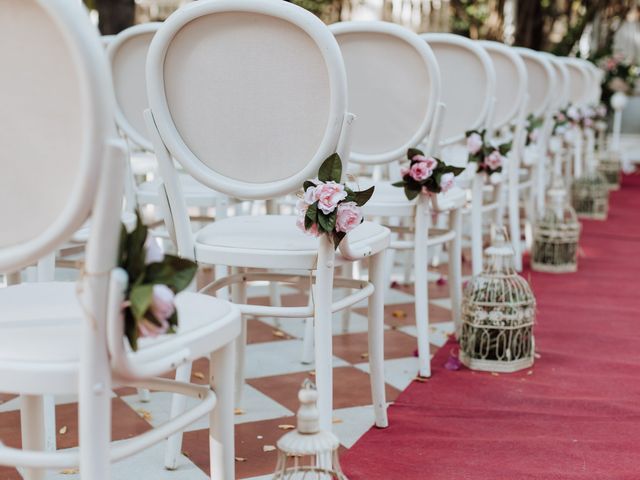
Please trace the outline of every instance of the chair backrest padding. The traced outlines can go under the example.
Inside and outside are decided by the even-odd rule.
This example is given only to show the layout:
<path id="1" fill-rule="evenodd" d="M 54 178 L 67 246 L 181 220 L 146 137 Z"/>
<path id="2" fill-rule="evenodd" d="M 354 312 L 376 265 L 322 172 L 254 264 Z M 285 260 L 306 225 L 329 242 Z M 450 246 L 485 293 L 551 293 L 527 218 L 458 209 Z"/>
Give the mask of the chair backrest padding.
<path id="1" fill-rule="evenodd" d="M 570 99 L 571 103 L 577 106 L 583 106 L 589 103 L 590 80 L 588 72 L 580 60 L 575 58 L 563 57 L 562 60 L 569 71 L 570 85 Z"/>
<path id="2" fill-rule="evenodd" d="M 98 182 L 107 134 L 115 133 L 109 85 L 110 79 L 105 55 L 97 33 L 80 3 L 63 0 L 1 0 L 0 5 L 0 104 L 0 226 L 0 272 L 21 268 L 49 253 L 70 237 L 89 215 Z"/>
<path id="3" fill-rule="evenodd" d="M 515 50 L 520 55 L 524 62 L 527 70 L 529 101 L 527 109 L 527 115 L 532 114 L 536 116 L 542 116 L 546 110 L 552 106 L 556 92 L 555 78 L 556 74 L 550 62 L 540 53 L 530 49 L 520 47 L 516 47 Z"/>
<path id="4" fill-rule="evenodd" d="M 480 41 L 479 43 L 487 52 L 491 58 L 496 74 L 496 101 L 493 114 L 493 127 L 498 129 L 514 121 L 527 93 L 527 74 L 524 62 L 511 48 L 501 43 L 490 41 Z"/>
<path id="5" fill-rule="evenodd" d="M 172 15 L 156 33 L 148 53 L 147 76 L 149 103 L 159 132 L 169 151 L 183 167 L 199 181 L 226 194 L 243 198 L 267 198 L 295 190 L 304 180 L 315 176 L 322 161 L 336 150 L 346 111 L 346 77 L 338 45 L 326 26 L 309 12 L 286 2 L 216 0 L 193 2 Z"/>
<path id="6" fill-rule="evenodd" d="M 426 136 L 433 120 L 440 89 L 440 77 L 437 62 L 431 50 L 419 36 L 400 26 L 385 22 L 343 22 L 329 26 L 340 46 L 347 71 L 349 110 L 357 116 L 351 140 L 351 159 L 358 162 L 371 163 L 384 163 L 404 157 L 408 148 L 417 146 Z"/>
<path id="7" fill-rule="evenodd" d="M 148 50 L 154 35 L 161 24 L 153 22 L 134 26 L 122 31 L 110 41 L 107 50 L 111 66 L 116 102 L 115 114 L 117 123 L 122 132 L 135 143 L 147 150 L 152 149 L 144 119 L 144 112 L 148 107 L 145 69 Z"/>
<path id="8" fill-rule="evenodd" d="M 442 85 L 441 92 L 441 98 L 446 107 L 446 112 L 441 132 L 441 144 L 445 145 L 462 140 L 465 136 L 465 131 L 480 128 L 484 128 L 488 113 L 495 94 L 495 73 L 490 58 L 481 46 L 469 39 L 458 35 L 442 33 L 429 33 L 420 35 L 433 50 L 440 68 Z"/>

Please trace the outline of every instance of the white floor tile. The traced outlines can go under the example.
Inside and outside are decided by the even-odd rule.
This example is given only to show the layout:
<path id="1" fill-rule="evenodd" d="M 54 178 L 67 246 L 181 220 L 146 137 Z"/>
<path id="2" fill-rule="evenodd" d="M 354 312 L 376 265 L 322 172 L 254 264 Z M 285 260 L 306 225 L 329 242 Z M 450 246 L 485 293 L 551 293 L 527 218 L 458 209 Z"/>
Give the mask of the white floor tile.
<path id="1" fill-rule="evenodd" d="M 372 405 L 360 406 L 334 410 L 333 418 L 341 421 L 333 424 L 333 433 L 337 435 L 342 445 L 349 449 L 374 423 L 374 414 Z"/>
<path id="2" fill-rule="evenodd" d="M 310 371 L 314 369 L 313 364 L 304 364 L 301 362 L 302 348 L 302 340 L 297 339 L 272 342 L 252 344 L 247 346 L 246 374 L 246 378 L 254 378 L 298 372 Z M 333 356 L 333 366 L 336 367 L 349 365 L 346 361 Z"/>
<path id="3" fill-rule="evenodd" d="M 388 360 L 384 362 L 385 378 L 385 382 L 400 390 L 404 390 L 416 376 L 418 372 L 418 361 L 417 357 L 407 357 L 398 359 Z M 369 363 L 361 363 L 354 366 L 357 368 L 368 373 L 369 373 Z"/>
<path id="4" fill-rule="evenodd" d="M 430 343 L 438 347 L 442 347 L 447 341 L 450 334 L 453 333 L 454 327 L 452 320 L 451 322 L 444 322 L 434 323 L 429 326 L 430 330 Z M 396 328 L 400 331 L 417 338 L 417 329 L 415 325 L 410 325 L 408 326 L 403 326 Z"/>

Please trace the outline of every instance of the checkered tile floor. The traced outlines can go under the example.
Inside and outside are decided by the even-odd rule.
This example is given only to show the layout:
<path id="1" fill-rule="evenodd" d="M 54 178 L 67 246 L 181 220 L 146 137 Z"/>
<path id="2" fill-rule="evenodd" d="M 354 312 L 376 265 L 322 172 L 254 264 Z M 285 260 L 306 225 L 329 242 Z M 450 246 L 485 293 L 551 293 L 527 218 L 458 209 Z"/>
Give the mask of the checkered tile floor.
<path id="1" fill-rule="evenodd" d="M 294 424 L 298 389 L 305 378 L 313 378 L 314 366 L 301 363 L 304 320 L 283 319 L 278 329 L 273 320 L 250 319 L 248 323 L 247 376 L 242 405 L 236 416 L 236 476 L 241 479 L 268 479 L 275 468 L 276 452 L 270 449 L 285 431 L 281 426 Z M 354 307 L 348 332 L 343 332 L 339 314 L 334 318 L 334 429 L 344 449 L 348 449 L 373 425 L 367 360 L 366 305 Z M 413 287 L 395 285 L 387 295 L 385 311 L 385 371 L 387 386 L 387 400 L 392 403 L 398 395 L 416 377 L 417 367 L 413 296 Z M 196 480 L 208 478 L 208 435 L 205 418 L 190 427 L 184 436 L 183 451 L 177 470 L 169 472 L 163 468 L 163 443 L 114 465 L 113 479 L 162 480 Z M 170 394 L 152 392 L 150 401 L 142 402 L 133 388 L 120 388 L 113 393 L 113 440 L 122 440 L 145 431 L 167 420 L 170 409 Z M 443 280 L 446 267 L 431 270 L 429 288 L 432 353 L 442 346 L 453 329 L 448 288 Z M 74 398 L 56 398 L 57 448 L 69 448 L 77 445 L 77 405 Z M 0 394 L 0 440 L 10 446 L 20 446 L 19 398 Z M 193 383 L 204 383 L 207 376 L 208 362 L 202 358 L 194 364 L 192 379 Z M 305 304 L 307 298 L 289 289 L 283 296 L 284 305 Z M 79 478 L 76 471 L 50 472 L 49 479 L 72 480 Z M 0 467 L 0 480 L 16 480 L 21 478 L 17 470 Z M 266 289 L 257 285 L 249 290 L 250 298 L 266 302 Z M 463 273 L 468 275 L 468 263 Z"/>

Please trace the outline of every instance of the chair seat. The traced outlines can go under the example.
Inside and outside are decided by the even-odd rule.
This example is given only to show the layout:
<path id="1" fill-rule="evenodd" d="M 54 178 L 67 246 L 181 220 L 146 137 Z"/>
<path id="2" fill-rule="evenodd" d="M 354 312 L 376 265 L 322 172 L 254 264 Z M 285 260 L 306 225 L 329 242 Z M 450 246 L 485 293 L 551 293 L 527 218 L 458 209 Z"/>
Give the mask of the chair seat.
<path id="1" fill-rule="evenodd" d="M 44 370 L 52 376 L 46 380 L 49 388 L 43 387 L 44 392 L 53 389 L 52 393 L 75 391 L 80 351 L 82 321 L 85 321 L 77 294 L 77 283 L 73 282 L 27 283 L 0 289 L 0 390 L 28 393 L 27 389 L 34 389 L 33 384 L 24 380 L 30 375 L 43 375 Z M 237 309 L 229 303 L 211 296 L 189 292 L 182 292 L 175 298 L 180 322 L 177 333 L 158 337 L 141 339 L 137 355 L 144 352 L 145 358 L 153 358 L 153 350 L 167 342 L 181 342 L 184 335 L 197 329 L 214 325 L 215 337 L 219 339 L 233 338 L 235 330 L 241 328 L 232 318 Z M 19 376 L 14 373 L 16 369 L 25 371 Z"/>
<path id="2" fill-rule="evenodd" d="M 239 216 L 227 218 L 211 223 L 196 233 L 196 256 L 199 262 L 232 266 L 263 268 L 278 268 L 307 269 L 314 268 L 320 239 L 303 233 L 296 225 L 296 217 L 288 215 L 263 215 L 261 216 Z M 388 229 L 375 223 L 365 221 L 348 234 L 350 245 L 355 249 L 370 247 L 372 255 L 387 247 L 390 233 Z M 348 261 L 338 256 L 338 262 Z"/>
<path id="3" fill-rule="evenodd" d="M 415 200 L 409 201 L 406 197 L 403 189 L 398 187 L 394 187 L 390 181 L 379 181 L 375 183 L 375 190 L 373 196 L 364 207 L 364 211 L 366 215 L 379 216 L 412 216 L 415 204 Z M 455 187 L 444 193 L 437 194 L 437 202 L 438 210 L 443 211 L 463 207 L 466 200 L 466 194 L 462 189 Z M 368 188 L 368 184 L 367 186 L 360 188 Z"/>
<path id="4" fill-rule="evenodd" d="M 226 195 L 211 189 L 199 182 L 189 175 L 181 174 L 179 176 L 182 190 L 187 206 L 200 207 L 215 207 L 218 200 L 227 198 Z M 151 204 L 160 205 L 159 189 L 161 185 L 161 179 L 157 177 L 149 181 L 144 182 L 138 185 L 136 194 L 141 204 Z"/>

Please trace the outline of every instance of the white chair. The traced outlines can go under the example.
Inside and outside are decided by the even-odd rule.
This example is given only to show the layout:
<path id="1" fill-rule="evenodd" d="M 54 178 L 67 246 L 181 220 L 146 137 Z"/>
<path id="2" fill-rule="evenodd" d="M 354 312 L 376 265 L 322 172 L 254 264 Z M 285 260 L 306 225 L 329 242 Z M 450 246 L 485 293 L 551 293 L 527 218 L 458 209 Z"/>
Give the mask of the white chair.
<path id="1" fill-rule="evenodd" d="M 442 82 L 441 99 L 448 109 L 443 121 L 440 144 L 443 160 L 451 163 L 449 159 L 456 150 L 461 157 L 462 166 L 466 165 L 468 156 L 466 149 L 462 144 L 465 139 L 465 132 L 471 130 L 483 130 L 493 123 L 491 119 L 495 101 L 495 91 L 496 81 L 494 68 L 490 57 L 480 45 L 470 39 L 457 35 L 445 33 L 427 33 L 420 35 L 433 50 L 440 68 Z M 484 188 L 487 180 L 484 174 L 474 172 L 471 182 L 472 199 L 468 212 L 470 217 L 471 231 L 472 268 L 474 276 L 481 272 L 483 264 L 483 238 L 482 233 Z"/>
<path id="2" fill-rule="evenodd" d="M 162 208 L 166 208 L 166 200 L 163 196 L 159 178 L 146 179 L 147 174 L 155 172 L 157 163 L 144 121 L 144 112 L 148 107 L 146 88 L 145 69 L 147 52 L 152 39 L 161 23 L 154 22 L 134 26 L 122 31 L 109 42 L 107 53 L 111 67 L 115 97 L 115 117 L 119 130 L 127 141 L 130 151 L 130 165 L 132 174 L 129 178 L 129 207 L 151 204 Z M 215 208 L 215 215 L 219 218 L 226 216 L 229 201 L 228 197 L 204 186 L 188 175 L 179 176 L 188 206 L 199 208 L 201 213 L 206 213 L 208 208 Z M 144 181 L 138 184 L 134 179 L 143 177 Z"/>
<path id="3" fill-rule="evenodd" d="M 458 305 L 461 299 L 461 209 L 464 204 L 464 193 L 458 189 L 458 195 L 451 191 L 440 203 L 449 205 L 443 209 L 434 211 L 450 213 L 450 228 L 429 232 L 429 195 L 421 195 L 414 201 L 408 201 L 403 190 L 392 185 L 400 176 L 399 161 L 406 159 L 407 149 L 418 146 L 430 132 L 437 136 L 436 114 L 440 92 L 440 74 L 435 57 L 428 45 L 415 34 L 395 24 L 383 22 L 343 22 L 329 26 L 340 46 L 346 64 L 349 93 L 349 109 L 356 114 L 358 120 L 353 133 L 351 159 L 354 163 L 365 166 L 385 166 L 389 168 L 388 179 L 375 181 L 375 193 L 365 208 L 366 215 L 393 223 L 392 229 L 405 232 L 401 238 L 395 233 L 391 243 L 386 279 L 389 286 L 395 251 L 410 250 L 415 289 L 415 307 L 419 360 L 419 375 L 427 377 L 431 375 L 428 309 L 428 247 L 445 243 L 449 245 L 449 280 L 453 305 Z M 431 148 L 424 152 L 428 155 L 435 149 Z M 454 307 L 454 318 L 460 312 Z M 444 108 L 439 106 L 441 118 Z M 431 138 L 431 146 L 437 140 Z M 403 219 L 405 226 L 399 226 Z"/>
<path id="4" fill-rule="evenodd" d="M 531 247 L 531 225 L 537 215 L 543 211 L 545 198 L 547 173 L 547 155 L 548 141 L 553 125 L 553 118 L 557 93 L 556 88 L 556 74 L 551 64 L 543 54 L 527 48 L 515 47 L 516 51 L 524 61 L 527 70 L 528 82 L 528 103 L 526 115 L 544 119 L 537 139 L 528 146 L 525 154 L 526 164 L 531 169 L 530 173 L 533 184 L 528 202 L 532 202 L 535 208 L 528 220 L 527 230 L 527 247 Z"/>
<path id="5" fill-rule="evenodd" d="M 490 41 L 479 41 L 480 45 L 485 49 L 491 58 L 496 74 L 496 101 L 494 106 L 492 131 L 510 130 L 515 127 L 512 135 L 507 134 L 504 139 L 513 141 L 512 149 L 508 156 L 507 173 L 507 207 L 509 222 L 509 229 L 514 255 L 515 266 L 518 271 L 522 271 L 522 255 L 519 198 L 519 193 L 522 188 L 526 188 L 520 180 L 521 159 L 523 152 L 523 131 L 528 94 L 527 89 L 528 82 L 526 67 L 523 61 L 513 49 L 501 43 Z M 502 221 L 501 214 L 497 220 Z"/>
<path id="6" fill-rule="evenodd" d="M 109 480 L 111 463 L 141 451 L 212 411 L 211 457 L 216 479 L 234 479 L 233 424 L 233 374 L 235 339 L 240 332 L 240 315 L 237 308 L 224 301 L 193 293 L 181 293 L 176 300 L 180 318 L 179 333 L 143 342 L 136 354 L 125 350 L 121 312 L 126 275 L 116 267 L 126 150 L 114 127 L 108 67 L 97 32 L 78 2 L 62 0 L 11 0 L 3 3 L 4 15 L 0 16 L 0 61 L 5 69 L 0 79 L 0 123 L 11 126 L 0 131 L 3 150 L 0 181 L 0 272 L 15 272 L 53 252 L 74 235 L 91 214 L 91 230 L 83 272 L 79 283 L 28 283 L 0 288 L 0 391 L 21 395 L 22 450 L 0 445 L 0 465 L 22 467 L 27 480 L 43 480 L 47 469 L 80 468 L 83 479 Z M 143 434 L 110 446 L 112 389 L 113 384 L 131 384 L 198 397 L 201 401 L 185 414 Z M 79 450 L 45 452 L 42 398 L 46 395 L 79 395 Z M 215 389 L 151 378 L 211 352 L 214 363 Z"/>
<path id="7" fill-rule="evenodd" d="M 308 11 L 286 2 L 216 0 L 195 2 L 174 13 L 157 32 L 148 53 L 147 81 L 150 109 L 145 113 L 169 204 L 179 252 L 203 264 L 232 266 L 238 273 L 211 284 L 210 291 L 232 284 L 232 296 L 245 314 L 272 317 L 314 318 L 315 340 L 315 377 L 318 389 L 321 424 L 326 430 L 332 427 L 332 313 L 369 297 L 369 353 L 375 422 L 378 427 L 387 427 L 383 369 L 383 256 L 391 235 L 386 228 L 366 221 L 346 236 L 337 253 L 326 235 L 316 238 L 304 234 L 296 227 L 295 217 L 276 215 L 229 217 L 192 232 L 172 158 L 200 182 L 230 196 L 243 199 L 271 199 L 300 189 L 304 181 L 315 177 L 323 160 L 338 151 L 346 169 L 349 156 L 349 137 L 353 116 L 347 112 L 347 91 L 345 71 L 339 47 L 327 27 Z M 291 279 L 291 274 L 246 272 L 247 268 L 274 269 L 299 272 L 300 281 L 315 281 L 307 307 L 279 307 L 246 305 L 245 282 L 264 279 L 271 281 Z M 369 282 L 358 280 L 333 280 L 334 267 L 367 258 L 369 262 Z M 174 435 L 167 450 L 166 466 L 172 469 L 182 438 Z M 245 337 L 238 342 L 238 375 L 242 380 Z M 355 290 L 350 296 L 333 301 L 333 286 Z M 178 378 L 189 379 L 189 368 L 178 369 Z M 179 413 L 183 406 L 174 401 L 173 414 Z"/>

